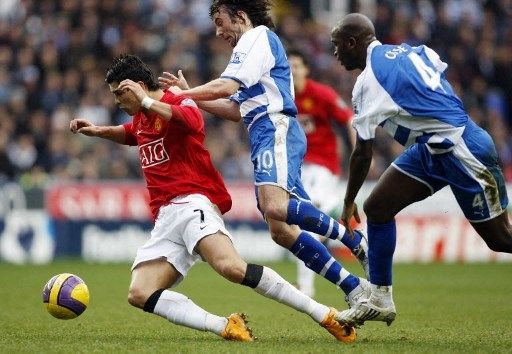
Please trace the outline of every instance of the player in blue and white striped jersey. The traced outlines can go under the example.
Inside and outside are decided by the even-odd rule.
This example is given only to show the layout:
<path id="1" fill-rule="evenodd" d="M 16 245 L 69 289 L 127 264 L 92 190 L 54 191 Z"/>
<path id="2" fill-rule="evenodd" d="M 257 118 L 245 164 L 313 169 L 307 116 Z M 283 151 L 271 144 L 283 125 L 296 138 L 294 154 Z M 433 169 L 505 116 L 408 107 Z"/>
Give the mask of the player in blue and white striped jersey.
<path id="1" fill-rule="evenodd" d="M 355 114 L 353 125 L 357 132 L 358 138 L 350 160 L 349 176 L 342 219 L 346 222 L 353 216 L 359 217 L 354 200 L 367 175 L 372 158 L 373 142 L 377 127 L 381 127 L 406 149 L 383 174 L 364 205 L 368 228 L 371 295 L 368 299 L 361 299 L 357 305 L 341 313 L 338 318 L 341 322 L 359 325 L 366 320 L 382 320 L 389 324 L 394 320 L 396 312 L 392 297 L 392 260 L 396 242 L 395 215 L 406 206 L 426 198 L 446 186 L 450 187 L 467 219 L 489 247 L 494 251 L 512 253 L 512 230 L 506 211 L 508 198 L 494 143 L 488 133 L 474 123 L 464 109 L 462 102 L 455 94 L 444 73 L 447 67 L 435 51 L 426 46 L 412 47 L 406 44 L 385 46 L 376 40 L 373 23 L 362 14 L 349 14 L 334 28 L 331 35 L 336 57 L 347 70 L 361 69 L 353 90 L 352 100 Z"/>
<path id="2" fill-rule="evenodd" d="M 300 171 L 306 149 L 306 137 L 296 118 L 297 110 L 295 105 L 292 76 L 283 46 L 276 34 L 269 29 L 274 26 L 269 14 L 270 0 L 214 0 L 210 9 L 210 14 L 216 26 L 216 34 L 228 42 L 233 48 L 231 59 L 221 77 L 203 85 L 190 89 L 181 73 L 176 77 L 169 73 L 164 73 L 160 80 L 164 85 L 176 85 L 186 89 L 182 92 L 195 100 L 201 108 L 219 117 L 235 121 L 243 121 L 249 133 L 258 205 L 268 223 L 271 234 L 275 242 L 291 251 L 311 269 L 341 288 L 346 295 L 349 303 L 366 291 L 368 283 L 349 273 L 329 253 L 325 246 L 304 230 L 310 231 L 334 239 L 338 239 L 348 246 L 361 262 L 366 265 L 366 241 L 359 232 L 349 236 L 344 226 L 319 210 L 310 202 L 300 180 Z"/>

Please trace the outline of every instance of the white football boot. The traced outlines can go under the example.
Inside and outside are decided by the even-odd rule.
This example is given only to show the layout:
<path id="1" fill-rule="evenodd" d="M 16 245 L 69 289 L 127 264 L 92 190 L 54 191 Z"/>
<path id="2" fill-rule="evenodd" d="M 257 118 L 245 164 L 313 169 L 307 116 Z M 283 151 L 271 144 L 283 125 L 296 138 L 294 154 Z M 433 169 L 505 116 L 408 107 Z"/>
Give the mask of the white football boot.
<path id="1" fill-rule="evenodd" d="M 351 302 L 349 300 L 350 309 L 339 312 L 335 319 L 341 323 L 357 327 L 364 324 L 365 321 L 381 321 L 386 322 L 389 327 L 396 317 L 396 309 L 392 297 L 391 286 L 381 286 L 371 285 L 371 294 L 368 299 L 362 296 L 358 296 L 356 301 Z"/>

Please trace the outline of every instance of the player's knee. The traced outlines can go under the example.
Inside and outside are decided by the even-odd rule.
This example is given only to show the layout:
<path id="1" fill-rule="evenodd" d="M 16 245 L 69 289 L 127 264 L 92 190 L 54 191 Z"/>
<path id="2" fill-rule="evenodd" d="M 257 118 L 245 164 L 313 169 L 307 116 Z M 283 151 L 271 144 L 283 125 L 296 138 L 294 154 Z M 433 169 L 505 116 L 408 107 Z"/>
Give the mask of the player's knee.
<path id="1" fill-rule="evenodd" d="M 372 199 L 367 199 L 363 205 L 363 210 L 367 218 L 367 220 L 373 223 L 386 223 L 394 218 L 394 214 L 392 216 L 382 203 L 379 202 Z"/>
<path id="2" fill-rule="evenodd" d="M 143 308 L 146 301 L 149 296 L 146 291 L 140 287 L 132 285 L 129 289 L 128 293 L 128 297 L 127 299 L 129 303 L 130 304 L 135 307 L 139 308 Z"/>
<path id="3" fill-rule="evenodd" d="M 276 201 L 271 201 L 264 204 L 265 205 L 260 204 L 260 207 L 264 214 L 266 218 L 269 218 L 275 220 L 282 221 L 286 221 L 287 217 L 287 206 L 281 204 Z"/>

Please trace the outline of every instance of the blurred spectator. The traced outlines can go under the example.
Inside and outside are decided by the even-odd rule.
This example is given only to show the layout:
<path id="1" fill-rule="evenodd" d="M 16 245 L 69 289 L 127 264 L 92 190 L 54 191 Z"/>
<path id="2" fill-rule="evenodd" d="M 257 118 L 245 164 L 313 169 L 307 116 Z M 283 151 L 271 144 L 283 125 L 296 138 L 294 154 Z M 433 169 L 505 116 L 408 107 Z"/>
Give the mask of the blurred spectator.
<path id="1" fill-rule="evenodd" d="M 16 174 L 16 167 L 12 163 L 7 153 L 8 135 L 4 132 L 0 132 L 0 164 L 1 168 L 0 169 L 0 185 L 5 182 L 14 178 Z"/>
<path id="2" fill-rule="evenodd" d="M 16 167 L 17 172 L 21 173 L 26 171 L 33 167 L 38 157 L 37 150 L 34 145 L 34 140 L 33 136 L 27 133 L 24 133 L 17 136 L 16 140 L 12 141 L 7 147 L 7 155 L 12 165 Z"/>
<path id="3" fill-rule="evenodd" d="M 106 91 L 104 76 L 106 68 L 114 56 L 127 52 L 139 55 L 157 72 L 183 70 L 193 86 L 217 77 L 229 59 L 223 49 L 226 44 L 216 38 L 208 13 L 210 0 L 1 0 L 0 5 L 0 148 L 0 180 L 18 180 L 27 188 L 42 186 L 48 181 L 115 179 L 140 178 L 136 151 L 99 140 L 86 142 L 69 134 L 68 125 L 72 117 L 81 116 L 100 124 L 123 124 L 131 118 L 115 107 L 112 97 Z M 375 24 L 378 37 L 387 42 L 399 43 L 405 41 L 413 45 L 425 43 L 437 51 L 450 66 L 447 72 L 454 87 L 474 119 L 494 136 L 507 179 L 512 182 L 512 144 L 510 131 L 512 120 L 512 0 L 367 0 L 363 1 L 351 0 L 346 9 L 367 11 Z M 311 1 L 275 0 L 277 29 L 285 45 L 299 49 L 309 56 L 312 68 L 311 77 L 335 87 L 343 98 L 349 102 L 356 73 L 348 73 L 335 62 L 330 41 L 331 25 L 314 19 Z M 215 163 L 226 179 L 251 181 L 252 168 L 246 142 L 247 136 L 242 127 L 206 115 L 207 143 Z M 399 149 L 389 139 L 380 139 L 370 175 L 377 179 Z"/>

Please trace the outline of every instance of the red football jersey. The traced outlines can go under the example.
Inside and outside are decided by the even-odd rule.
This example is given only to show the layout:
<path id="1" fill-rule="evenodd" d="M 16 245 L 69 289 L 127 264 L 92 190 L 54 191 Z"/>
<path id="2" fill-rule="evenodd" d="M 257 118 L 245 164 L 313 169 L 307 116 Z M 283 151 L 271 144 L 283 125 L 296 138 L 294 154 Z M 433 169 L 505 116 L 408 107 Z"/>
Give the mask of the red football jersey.
<path id="1" fill-rule="evenodd" d="M 150 207 L 155 220 L 160 207 L 167 204 L 175 197 L 195 193 L 204 195 L 217 205 L 222 213 L 229 211 L 231 207 L 232 201 L 219 172 L 214 168 L 209 153 L 204 144 L 205 137 L 203 116 L 200 111 L 192 100 L 183 96 L 177 96 L 167 90 L 160 101 L 170 104 L 172 108 L 172 118 L 168 121 L 154 113 L 147 114 L 140 112 L 134 116 L 132 122 L 124 124 L 126 135 L 125 145 L 138 145 L 140 160 L 150 197 Z"/>
<path id="2" fill-rule="evenodd" d="M 352 111 L 332 88 L 307 78 L 304 91 L 300 93 L 296 93 L 295 101 L 298 111 L 298 118 L 305 132 L 307 139 L 307 150 L 304 161 L 324 166 L 338 176 L 341 172 L 341 158 L 337 144 L 336 137 L 332 125 L 332 120 L 345 125 L 352 118 Z"/>

